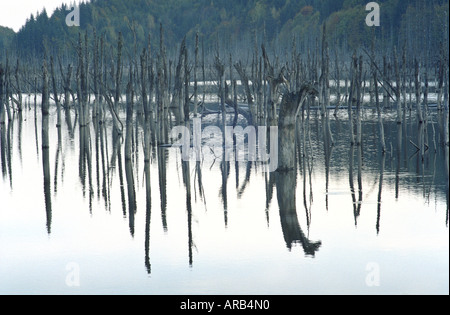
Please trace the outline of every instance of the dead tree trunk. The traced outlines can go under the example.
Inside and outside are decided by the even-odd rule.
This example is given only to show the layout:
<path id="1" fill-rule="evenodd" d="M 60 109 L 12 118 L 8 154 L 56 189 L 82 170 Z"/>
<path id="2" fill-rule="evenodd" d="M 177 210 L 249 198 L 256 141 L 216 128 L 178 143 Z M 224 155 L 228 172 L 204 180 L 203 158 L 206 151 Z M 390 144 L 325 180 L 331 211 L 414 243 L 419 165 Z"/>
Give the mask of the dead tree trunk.
<path id="1" fill-rule="evenodd" d="M 122 71 L 123 66 L 122 63 L 122 54 L 123 42 L 123 38 L 121 33 L 119 33 L 118 45 L 117 50 L 117 65 L 115 77 L 115 89 L 114 106 L 116 110 L 120 99 L 121 92 L 120 87 L 121 87 Z"/>
<path id="2" fill-rule="evenodd" d="M 12 95 L 11 86 L 10 70 L 9 63 L 9 59 L 7 55 L 6 59 L 6 63 L 5 82 L 5 94 L 6 98 L 4 100 L 6 111 L 8 117 L 8 121 L 12 121 L 12 117 L 10 105 L 10 99 Z"/>
<path id="3" fill-rule="evenodd" d="M 241 78 L 241 82 L 244 87 L 248 105 L 249 106 L 250 118 L 249 124 L 252 125 L 256 120 L 255 121 L 256 116 L 254 108 L 254 103 L 253 98 L 249 84 L 249 79 L 245 70 L 244 66 L 243 66 L 241 61 L 237 62 L 234 66 L 240 77 Z"/>
<path id="4" fill-rule="evenodd" d="M 132 73 L 130 70 L 130 80 L 127 85 L 126 92 L 126 129 L 125 152 L 125 160 L 127 161 L 131 161 L 132 153 L 132 143 L 133 121 L 133 109 L 134 103 L 133 105 L 134 94 L 132 86 Z"/>
<path id="5" fill-rule="evenodd" d="M 48 73 L 48 69 L 46 57 L 45 57 L 42 69 L 43 75 L 42 96 L 42 116 L 48 116 L 49 114 L 49 98 Z"/>
<path id="6" fill-rule="evenodd" d="M 150 40 L 151 40 L 150 36 L 149 34 L 148 43 L 148 49 L 147 53 L 148 55 L 147 62 L 148 60 L 147 68 L 147 72 L 149 88 L 148 94 L 149 102 L 149 107 L 150 113 L 154 113 L 155 111 L 153 106 L 154 102 L 153 103 L 154 83 L 154 73 L 153 62 L 152 49 Z"/>
<path id="7" fill-rule="evenodd" d="M 383 156 L 386 152 L 386 147 L 385 140 L 384 127 L 381 108 L 380 105 L 379 95 L 378 84 L 377 71 L 374 65 L 374 59 L 372 59 L 372 66 L 371 66 L 373 78 L 374 85 L 375 101 L 377 110 L 377 114 L 379 127 L 379 136 L 381 149 Z"/>
<path id="8" fill-rule="evenodd" d="M 0 62 L 0 125 L 4 125 L 5 123 L 5 116 L 4 97 L 4 85 L 5 69 L 4 69 L 2 64 Z"/>
<path id="9" fill-rule="evenodd" d="M 330 82 L 329 73 L 330 63 L 329 52 L 326 34 L 326 23 L 324 23 L 323 29 L 322 52 L 322 84 L 321 82 L 322 88 L 321 102 L 322 104 L 322 117 L 324 118 L 325 130 L 325 134 L 327 146 L 332 146 L 334 142 L 331 130 L 329 114 L 330 100 Z"/>
<path id="10" fill-rule="evenodd" d="M 195 41 L 195 47 L 194 66 L 193 70 L 194 82 L 194 117 L 197 117 L 198 113 L 198 82 L 197 75 L 198 63 L 199 43 L 199 34 L 197 31 Z"/>
<path id="11" fill-rule="evenodd" d="M 68 67 L 66 76 L 64 73 L 60 57 L 59 59 L 59 64 L 61 76 L 63 82 L 64 98 L 64 108 L 67 112 L 70 108 L 70 101 L 71 85 L 72 70 L 73 71 L 71 64 Z"/>
<path id="12" fill-rule="evenodd" d="M 223 142 L 225 145 L 225 135 L 226 117 L 225 96 L 225 84 L 224 79 L 225 67 L 223 63 L 220 59 L 218 55 L 217 55 L 215 59 L 215 64 L 214 64 L 217 74 L 219 82 L 219 91 L 220 101 L 222 116 L 223 138 Z M 224 163 L 226 163 L 225 160 Z"/>
<path id="13" fill-rule="evenodd" d="M 389 82 L 388 75 L 389 77 L 388 68 L 389 68 L 386 56 L 383 56 L 383 88 L 384 86 L 383 95 L 383 108 L 388 108 L 389 106 L 389 99 L 388 92 L 387 88 L 389 84 Z"/>
<path id="14" fill-rule="evenodd" d="M 415 61 L 415 83 L 416 103 L 417 115 L 418 123 L 421 124 L 423 123 L 423 116 L 421 102 L 421 86 L 419 68 L 419 63 L 417 59 Z"/>
<path id="15" fill-rule="evenodd" d="M 356 92 L 357 96 L 356 109 L 356 142 L 357 146 L 361 146 L 362 144 L 362 95 L 361 91 L 362 79 L 362 73 L 363 61 L 361 56 L 359 60 L 359 61 L 357 80 Z"/>
<path id="16" fill-rule="evenodd" d="M 16 89 L 16 93 L 17 97 L 16 103 L 18 111 L 20 114 L 22 111 L 22 92 L 21 88 L 19 72 L 20 66 L 19 59 L 17 59 L 17 62 L 15 72 Z"/>
<path id="17" fill-rule="evenodd" d="M 151 124 L 152 115 L 147 94 L 147 86 L 146 82 L 148 67 L 147 62 L 148 64 L 148 56 L 144 48 L 140 58 L 141 60 L 141 89 L 145 122 L 144 123 L 144 159 L 147 168 L 147 163 L 150 163 L 150 158 L 151 130 L 150 126 Z"/>
<path id="18" fill-rule="evenodd" d="M 58 94 L 56 80 L 54 66 L 54 61 L 53 57 L 50 57 L 50 65 L 52 80 L 52 84 L 54 100 L 57 108 L 57 123 L 56 127 L 59 128 L 61 127 L 61 108 L 59 99 Z"/>
<path id="19" fill-rule="evenodd" d="M 85 127 L 89 124 L 88 99 L 88 94 L 87 71 L 86 73 L 87 67 L 86 65 L 87 61 L 87 55 L 83 51 L 83 46 L 81 38 L 81 34 L 79 35 L 78 58 L 78 88 L 79 114 L 79 121 L 80 127 Z M 87 35 L 85 38 L 85 44 L 87 47 Z"/>
<path id="20" fill-rule="evenodd" d="M 100 90 L 99 86 L 101 85 L 101 75 L 100 64 L 99 47 L 99 43 L 95 30 L 94 31 L 94 51 L 93 62 L 94 66 L 93 73 L 93 80 L 94 90 L 95 100 L 92 113 L 92 117 L 95 119 L 102 116 L 99 116 L 100 98 Z"/>
<path id="21" fill-rule="evenodd" d="M 405 124 L 406 122 L 406 112 L 408 107 L 407 96 L 407 65 L 406 54 L 406 50 L 407 49 L 403 48 L 402 63 L 402 86 L 401 91 L 402 89 L 403 107 L 403 120 Z"/>
<path id="22" fill-rule="evenodd" d="M 355 105 L 357 101 L 357 97 L 356 86 L 358 83 L 358 64 L 356 55 L 353 55 L 352 59 L 351 72 L 351 78 L 350 91 L 348 105 L 349 128 L 350 136 L 350 142 L 353 147 L 355 143 L 354 124 L 353 119 L 353 108 Z"/>
<path id="23" fill-rule="evenodd" d="M 395 73 L 396 87 L 394 91 L 395 91 L 397 106 L 397 124 L 401 124 L 402 122 L 402 112 L 401 91 L 401 79 L 399 69 L 398 58 L 397 51 L 398 50 L 394 49 L 394 67 Z"/>
<path id="24" fill-rule="evenodd" d="M 312 86 L 304 84 L 299 92 L 292 93 L 288 93 L 283 96 L 281 104 L 278 125 L 278 130 L 279 164 L 278 171 L 282 172 L 295 169 L 296 161 L 295 151 L 296 135 L 296 122 L 299 111 L 303 105 L 308 96 L 318 96 L 318 93 Z"/>
<path id="25" fill-rule="evenodd" d="M 187 49 L 185 49 L 184 56 L 184 87 L 185 89 L 184 94 L 185 98 L 184 103 L 184 120 L 185 122 L 189 122 L 190 114 L 190 99 L 189 90 L 190 72 L 188 62 L 188 54 Z"/>
<path id="26" fill-rule="evenodd" d="M 184 38 L 182 42 L 180 47 L 178 63 L 175 71 L 174 86 L 172 101 L 171 108 L 178 110 L 179 119 L 178 124 L 185 116 L 184 112 L 185 106 L 184 108 L 182 99 L 183 89 L 183 78 L 182 74 L 183 68 L 183 64 L 185 60 L 186 48 L 186 38 Z"/>
<path id="27" fill-rule="evenodd" d="M 265 66 L 267 73 L 267 79 L 269 83 L 269 93 L 268 100 L 269 98 L 268 109 L 268 119 L 272 122 L 271 125 L 277 121 L 277 112 L 279 96 L 278 92 L 280 85 L 287 82 L 283 74 L 284 70 L 283 68 L 276 76 L 275 74 L 275 70 L 270 62 L 264 45 L 262 45 L 262 49 Z"/>
<path id="28" fill-rule="evenodd" d="M 335 51 L 335 60 L 336 84 L 336 105 L 335 109 L 334 116 L 337 117 L 337 113 L 341 104 L 341 85 L 340 81 L 341 79 L 341 73 L 339 65 L 339 61 L 338 57 L 337 48 Z"/>

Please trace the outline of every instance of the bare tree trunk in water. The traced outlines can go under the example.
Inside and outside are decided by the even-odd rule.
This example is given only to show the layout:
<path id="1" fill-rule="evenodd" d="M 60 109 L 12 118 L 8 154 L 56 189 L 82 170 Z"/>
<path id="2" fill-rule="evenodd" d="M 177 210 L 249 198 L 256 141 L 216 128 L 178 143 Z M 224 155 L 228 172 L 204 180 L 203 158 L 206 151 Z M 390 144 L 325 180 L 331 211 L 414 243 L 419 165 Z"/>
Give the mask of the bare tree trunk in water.
<path id="1" fill-rule="evenodd" d="M 57 125 L 56 125 L 59 129 L 61 126 L 61 111 L 60 102 L 59 100 L 57 88 L 55 74 L 54 65 L 54 61 L 53 57 L 50 57 L 50 67 L 51 71 L 52 83 L 54 99 L 56 104 L 57 110 Z"/>
<path id="2" fill-rule="evenodd" d="M 304 84 L 299 92 L 293 93 L 289 93 L 284 95 L 281 103 L 278 126 L 279 130 L 278 138 L 279 142 L 279 164 L 278 171 L 286 171 L 294 169 L 296 164 L 295 156 L 296 122 L 298 113 L 300 109 L 304 104 L 305 101 L 308 96 L 317 96 L 318 93 L 312 86 Z"/>
<path id="3" fill-rule="evenodd" d="M 5 69 L 4 69 L 2 64 L 0 62 L 0 125 L 4 125 L 5 123 L 5 116 L 4 97 L 4 83 Z"/>

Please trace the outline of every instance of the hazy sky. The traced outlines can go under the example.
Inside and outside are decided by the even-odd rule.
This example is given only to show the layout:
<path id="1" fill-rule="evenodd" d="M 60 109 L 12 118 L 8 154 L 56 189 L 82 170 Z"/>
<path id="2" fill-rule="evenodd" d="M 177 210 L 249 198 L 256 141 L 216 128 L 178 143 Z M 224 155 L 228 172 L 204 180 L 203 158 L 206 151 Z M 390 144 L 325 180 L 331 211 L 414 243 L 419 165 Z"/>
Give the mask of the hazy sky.
<path id="1" fill-rule="evenodd" d="M 32 14 L 36 15 L 36 12 L 41 11 L 45 7 L 49 16 L 53 13 L 54 9 L 58 7 L 64 3 L 69 4 L 75 1 L 71 0 L 0 0 L 0 25 L 9 27 L 13 29 L 17 32 L 25 23 L 27 18 Z M 78 3 L 79 0 L 76 1 Z"/>

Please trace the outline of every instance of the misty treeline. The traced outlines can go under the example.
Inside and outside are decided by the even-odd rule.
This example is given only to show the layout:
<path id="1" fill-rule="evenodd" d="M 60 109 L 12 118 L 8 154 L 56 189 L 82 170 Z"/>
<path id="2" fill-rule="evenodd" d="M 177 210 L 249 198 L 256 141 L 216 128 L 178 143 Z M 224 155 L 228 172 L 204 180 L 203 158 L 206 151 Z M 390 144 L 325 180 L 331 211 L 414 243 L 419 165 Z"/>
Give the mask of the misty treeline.
<path id="1" fill-rule="evenodd" d="M 94 0 L 81 3 L 79 7 L 80 17 L 80 27 L 66 27 L 66 17 L 73 8 L 63 5 L 51 14 L 44 10 L 30 16 L 24 26 L 16 33 L 11 30 L 0 28 L 0 50 L 8 49 L 15 51 L 22 57 L 36 56 L 42 57 L 46 48 L 53 54 L 58 54 L 67 49 L 71 49 L 80 32 L 96 30 L 98 34 L 103 34 L 107 43 L 113 46 L 117 41 L 120 32 L 123 36 L 125 50 L 131 50 L 135 39 L 140 50 L 146 46 L 147 34 L 157 34 L 161 23 L 165 27 L 165 40 L 169 48 L 174 48 L 186 37 L 188 46 L 192 47 L 197 33 L 201 36 L 206 50 L 214 50 L 218 41 L 226 43 L 226 48 L 238 52 L 251 41 L 255 33 L 270 49 L 277 49 L 279 53 L 290 47 L 293 35 L 298 39 L 298 44 L 304 51 L 313 48 L 326 22 L 331 45 L 350 51 L 363 46 L 370 47 L 372 30 L 365 25 L 366 9 L 367 0 L 257 0 L 242 1 L 234 0 L 133 0 L 129 1 L 115 0 Z M 447 0 L 379 0 L 381 25 L 375 32 L 379 49 L 392 51 L 394 47 L 406 45 L 407 53 L 412 54 L 428 45 L 431 55 L 441 42 L 448 43 L 448 15 L 449 9 Z M 158 45 L 157 35 L 152 38 L 152 45 Z"/>

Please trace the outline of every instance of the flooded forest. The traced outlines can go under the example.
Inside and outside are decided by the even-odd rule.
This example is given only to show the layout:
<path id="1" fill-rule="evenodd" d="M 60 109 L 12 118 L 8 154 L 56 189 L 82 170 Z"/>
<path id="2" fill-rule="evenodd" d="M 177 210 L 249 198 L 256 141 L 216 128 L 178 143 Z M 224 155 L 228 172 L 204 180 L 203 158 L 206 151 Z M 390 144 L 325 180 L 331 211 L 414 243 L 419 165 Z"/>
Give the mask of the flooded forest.
<path id="1" fill-rule="evenodd" d="M 94 28 L 77 33 L 66 47 L 57 51 L 46 41 L 42 55 L 29 55 L 10 49 L 0 53 L 0 293 L 23 292 L 31 293 L 246 294 L 287 294 L 344 293 L 357 294 L 448 293 L 449 155 L 449 88 L 448 25 L 440 45 L 405 41 L 387 45 L 371 30 L 365 44 L 353 49 L 336 40 L 326 22 L 307 38 L 294 34 L 286 42 L 269 41 L 264 32 L 253 31 L 238 45 L 231 45 L 218 36 L 212 39 L 199 32 L 191 33 L 178 42 L 169 41 L 164 23 L 159 24 L 156 31 L 145 34 L 145 41 L 137 40 L 137 24 L 128 22 L 127 39 L 120 30 L 114 43 Z"/>

